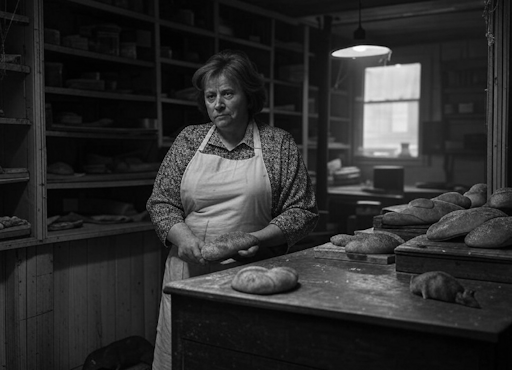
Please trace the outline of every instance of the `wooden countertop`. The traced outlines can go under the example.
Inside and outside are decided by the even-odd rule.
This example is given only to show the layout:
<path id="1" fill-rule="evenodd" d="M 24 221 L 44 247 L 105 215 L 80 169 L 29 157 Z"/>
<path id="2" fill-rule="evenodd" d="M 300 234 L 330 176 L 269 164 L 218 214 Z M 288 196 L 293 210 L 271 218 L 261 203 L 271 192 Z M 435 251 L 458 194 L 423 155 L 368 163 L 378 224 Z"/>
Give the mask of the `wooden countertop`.
<path id="1" fill-rule="evenodd" d="M 267 268 L 279 266 L 288 266 L 294 268 L 299 274 L 299 287 L 291 292 L 266 296 L 241 293 L 231 289 L 230 282 L 241 267 L 167 284 L 163 292 L 178 295 L 184 295 L 221 302 L 304 314 L 418 331 L 480 340 L 490 342 L 497 342 L 503 332 L 512 330 L 512 285 L 472 280 L 458 279 L 465 287 L 476 291 L 476 297 L 483 309 L 468 308 L 460 305 L 432 300 L 425 300 L 409 292 L 409 283 L 411 274 L 396 272 L 395 265 L 384 265 L 324 259 L 315 259 L 312 248 L 302 251 L 254 263 Z"/>

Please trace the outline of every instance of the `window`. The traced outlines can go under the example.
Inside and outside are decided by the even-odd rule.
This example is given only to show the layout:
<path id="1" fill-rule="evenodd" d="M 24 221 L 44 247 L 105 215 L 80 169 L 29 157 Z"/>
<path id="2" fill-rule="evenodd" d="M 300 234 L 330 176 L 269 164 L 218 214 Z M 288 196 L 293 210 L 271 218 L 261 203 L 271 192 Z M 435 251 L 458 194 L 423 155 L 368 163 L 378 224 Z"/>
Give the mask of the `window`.
<path id="1" fill-rule="evenodd" d="M 409 64 L 398 64 L 389 66 L 369 67 L 364 70 L 364 96 L 363 119 L 362 141 L 359 154 L 368 157 L 395 158 L 418 157 L 419 127 L 421 64 L 416 62 Z"/>

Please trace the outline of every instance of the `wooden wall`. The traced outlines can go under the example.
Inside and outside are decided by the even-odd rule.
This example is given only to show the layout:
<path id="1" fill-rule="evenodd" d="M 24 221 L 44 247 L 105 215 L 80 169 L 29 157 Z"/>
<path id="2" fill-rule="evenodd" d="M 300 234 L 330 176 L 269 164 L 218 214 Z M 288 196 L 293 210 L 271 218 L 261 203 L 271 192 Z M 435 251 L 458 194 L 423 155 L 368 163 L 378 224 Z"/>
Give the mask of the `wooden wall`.
<path id="1" fill-rule="evenodd" d="M 141 335 L 154 344 L 159 307 L 165 250 L 153 231 L 43 245 L 0 252 L 0 368 L 12 370 L 61 370 L 80 369 L 87 355 L 94 350 L 117 340 L 132 335 Z"/>

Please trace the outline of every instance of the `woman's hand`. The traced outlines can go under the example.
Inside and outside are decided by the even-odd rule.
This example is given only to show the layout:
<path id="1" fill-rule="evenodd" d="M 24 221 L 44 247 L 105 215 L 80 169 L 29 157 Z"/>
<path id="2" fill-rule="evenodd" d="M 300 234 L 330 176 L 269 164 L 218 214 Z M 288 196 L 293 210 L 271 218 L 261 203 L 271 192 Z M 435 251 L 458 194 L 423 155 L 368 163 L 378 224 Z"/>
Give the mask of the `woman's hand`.
<path id="1" fill-rule="evenodd" d="M 184 223 L 179 223 L 172 227 L 167 236 L 167 240 L 176 247 L 178 248 L 178 257 L 186 262 L 204 265 L 207 263 L 202 256 L 201 250 L 205 243 L 194 235 L 187 225 Z"/>
<path id="2" fill-rule="evenodd" d="M 188 240 L 184 243 L 178 245 L 178 257 L 184 261 L 190 263 L 205 265 L 206 263 L 201 253 L 201 249 L 204 244 L 204 242 L 195 237 L 192 239 Z"/>

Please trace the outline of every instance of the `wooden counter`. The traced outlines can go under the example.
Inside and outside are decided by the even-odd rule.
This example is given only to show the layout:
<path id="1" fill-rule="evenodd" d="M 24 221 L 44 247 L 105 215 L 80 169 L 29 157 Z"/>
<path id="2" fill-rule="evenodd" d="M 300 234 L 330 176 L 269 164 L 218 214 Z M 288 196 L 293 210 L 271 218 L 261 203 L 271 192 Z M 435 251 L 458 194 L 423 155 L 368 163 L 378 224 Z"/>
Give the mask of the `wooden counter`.
<path id="1" fill-rule="evenodd" d="M 298 270 L 300 287 L 292 292 L 267 296 L 260 296 L 236 292 L 229 286 L 238 268 L 168 284 L 163 291 L 172 294 L 173 314 L 173 369 L 380 369 L 512 369 L 512 285 L 469 280 L 460 280 L 466 287 L 477 291 L 476 296 L 483 308 L 477 309 L 431 300 L 425 300 L 409 292 L 410 274 L 395 272 L 395 266 L 322 259 L 314 259 L 313 249 L 303 251 L 257 263 L 263 267 L 288 266 Z"/>

